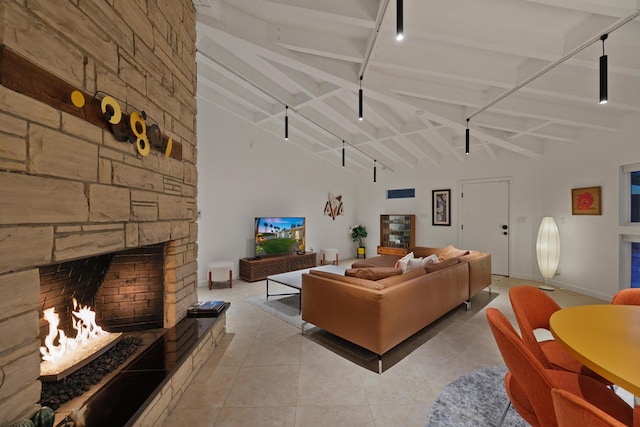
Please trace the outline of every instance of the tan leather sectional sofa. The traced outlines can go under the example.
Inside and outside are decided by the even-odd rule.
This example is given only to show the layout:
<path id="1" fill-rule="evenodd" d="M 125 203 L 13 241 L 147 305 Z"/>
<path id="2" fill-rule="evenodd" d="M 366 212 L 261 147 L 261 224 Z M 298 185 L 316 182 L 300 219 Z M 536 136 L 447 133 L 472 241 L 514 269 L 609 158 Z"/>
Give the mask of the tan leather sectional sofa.
<path id="1" fill-rule="evenodd" d="M 469 299 L 491 284 L 491 255 L 486 253 L 470 252 L 441 262 L 401 274 L 400 268 L 393 268 L 400 256 L 383 255 L 359 261 L 351 266 L 360 268 L 347 272 L 358 277 L 313 270 L 302 276 L 302 320 L 323 329 L 369 350 L 380 356 L 406 339 L 461 304 L 466 303 L 469 310 Z M 440 252 L 445 248 L 432 248 L 418 247 L 412 249 L 416 257 L 429 255 Z"/>

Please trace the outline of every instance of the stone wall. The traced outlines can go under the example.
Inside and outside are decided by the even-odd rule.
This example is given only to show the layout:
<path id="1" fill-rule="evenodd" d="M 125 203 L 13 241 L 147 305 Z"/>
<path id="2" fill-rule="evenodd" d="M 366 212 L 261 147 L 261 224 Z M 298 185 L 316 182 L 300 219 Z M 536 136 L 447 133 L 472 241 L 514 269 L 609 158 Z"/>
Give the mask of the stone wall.
<path id="1" fill-rule="evenodd" d="M 76 0 L 62 1 L 40 0 L 18 1 L 0 0 L 0 47 L 7 49 L 89 95 L 102 91 L 128 103 L 127 113 L 142 109 L 157 122 L 161 131 L 182 145 L 182 160 L 168 158 L 153 149 L 147 157 L 139 156 L 134 145 L 117 141 L 111 132 L 0 84 L 0 296 L 0 425 L 29 416 L 37 409 L 40 394 L 38 336 L 39 267 L 95 255 L 169 241 L 169 263 L 165 265 L 165 326 L 170 327 L 186 315 L 186 308 L 196 300 L 197 243 L 196 206 L 196 111 L 195 12 L 191 0 Z"/>

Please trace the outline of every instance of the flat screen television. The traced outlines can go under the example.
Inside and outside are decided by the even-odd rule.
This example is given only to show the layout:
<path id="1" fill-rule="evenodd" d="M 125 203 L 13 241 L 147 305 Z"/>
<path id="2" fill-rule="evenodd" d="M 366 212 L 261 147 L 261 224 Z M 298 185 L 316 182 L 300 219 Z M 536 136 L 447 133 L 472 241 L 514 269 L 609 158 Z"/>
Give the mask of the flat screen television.
<path id="1" fill-rule="evenodd" d="M 255 241 L 255 257 L 264 256 L 277 255 L 294 253 L 305 250 L 305 217 L 256 217 L 254 221 Z"/>

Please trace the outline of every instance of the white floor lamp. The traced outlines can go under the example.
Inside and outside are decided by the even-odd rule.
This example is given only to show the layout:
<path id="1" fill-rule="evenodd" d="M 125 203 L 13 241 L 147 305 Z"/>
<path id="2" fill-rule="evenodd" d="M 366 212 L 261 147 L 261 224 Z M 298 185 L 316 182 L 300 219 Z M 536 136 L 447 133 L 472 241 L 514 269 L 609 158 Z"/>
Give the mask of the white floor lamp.
<path id="1" fill-rule="evenodd" d="M 545 280 L 545 286 L 538 286 L 544 290 L 554 290 L 554 288 L 547 286 L 548 278 L 552 278 L 555 274 L 559 263 L 560 253 L 560 241 L 558 229 L 556 223 L 552 217 L 544 217 L 541 222 L 537 236 L 536 247 L 537 260 L 540 271 Z"/>

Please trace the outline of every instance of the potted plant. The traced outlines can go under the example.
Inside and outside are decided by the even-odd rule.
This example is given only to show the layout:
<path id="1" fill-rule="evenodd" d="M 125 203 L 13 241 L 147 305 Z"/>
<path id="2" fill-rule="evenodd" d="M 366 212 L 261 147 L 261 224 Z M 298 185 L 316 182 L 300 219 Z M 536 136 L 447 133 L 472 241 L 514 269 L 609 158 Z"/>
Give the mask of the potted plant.
<path id="1" fill-rule="evenodd" d="M 365 226 L 361 225 L 357 225 L 350 227 L 350 233 L 353 241 L 358 242 L 357 255 L 362 255 L 366 257 L 366 250 L 364 244 L 364 240 L 368 234 Z"/>

